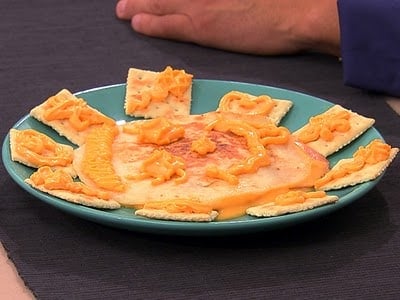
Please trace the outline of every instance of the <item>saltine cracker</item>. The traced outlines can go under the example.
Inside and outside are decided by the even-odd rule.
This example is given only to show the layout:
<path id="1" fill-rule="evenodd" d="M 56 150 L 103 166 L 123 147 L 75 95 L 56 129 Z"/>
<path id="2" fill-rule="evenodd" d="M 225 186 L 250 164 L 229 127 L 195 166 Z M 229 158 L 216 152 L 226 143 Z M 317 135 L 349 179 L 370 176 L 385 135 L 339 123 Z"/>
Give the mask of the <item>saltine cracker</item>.
<path id="1" fill-rule="evenodd" d="M 271 217 L 283 215 L 298 212 L 312 209 L 321 206 L 329 204 L 334 203 L 340 199 L 336 196 L 332 195 L 326 195 L 325 197 L 315 198 L 308 198 L 304 203 L 300 203 L 284 205 L 278 205 L 273 202 L 261 205 L 248 208 L 245 212 L 249 215 L 257 217 Z"/>
<path id="2" fill-rule="evenodd" d="M 165 210 L 159 209 L 140 209 L 135 211 L 135 215 L 154 219 L 167 220 L 179 221 L 200 222 L 210 222 L 214 220 L 218 215 L 218 211 L 212 211 L 209 213 L 181 213 L 183 212 L 176 213 L 172 213 Z"/>
<path id="3" fill-rule="evenodd" d="M 124 105 L 125 113 L 130 116 L 136 117 L 153 118 L 180 115 L 189 115 L 190 113 L 192 96 L 192 83 L 188 86 L 182 97 L 177 97 L 169 93 L 167 97 L 162 101 L 151 101 L 146 107 L 142 108 L 138 107 L 136 103 L 141 103 L 142 95 L 152 91 L 156 85 L 158 76 L 162 73 L 148 70 L 144 70 L 136 68 L 129 68 L 126 83 L 126 89 Z M 193 75 L 185 73 L 189 76 Z"/>
<path id="4" fill-rule="evenodd" d="M 49 120 L 51 121 L 46 120 L 45 116 L 48 104 L 55 98 L 61 103 L 64 102 L 71 101 L 77 105 L 83 107 L 106 122 L 111 124 L 116 122 L 110 118 L 94 108 L 87 104 L 86 101 L 73 95 L 68 89 L 63 89 L 56 94 L 50 97 L 45 101 L 41 104 L 35 107 L 30 111 L 30 115 L 41 122 L 51 127 L 58 133 L 66 138 L 73 143 L 77 145 L 81 145 L 85 142 L 86 136 L 92 127 L 102 125 L 100 124 L 92 125 L 87 128 L 83 130 L 78 130 L 74 128 L 68 118 L 63 119 Z"/>
<path id="5" fill-rule="evenodd" d="M 390 153 L 388 159 L 379 162 L 375 164 L 366 165 L 360 170 L 346 175 L 346 176 L 335 179 L 330 181 L 323 185 L 318 187 L 319 190 L 323 190 L 327 191 L 330 190 L 334 190 L 356 185 L 362 183 L 373 180 L 382 174 L 394 159 L 399 151 L 399 148 L 391 148 Z M 325 176 L 329 176 L 330 172 L 334 172 L 338 169 L 343 165 L 353 161 L 353 158 L 349 158 L 345 159 L 341 159 Z"/>
<path id="6" fill-rule="evenodd" d="M 354 140 L 361 135 L 374 124 L 375 120 L 371 118 L 365 117 L 354 112 L 350 110 L 346 109 L 339 105 L 334 105 L 326 111 L 321 114 L 316 116 L 320 116 L 329 118 L 329 115 L 345 111 L 349 112 L 350 116 L 349 123 L 350 121 L 351 127 L 349 131 L 343 132 L 339 132 L 337 131 L 333 132 L 333 139 L 330 141 L 326 141 L 321 138 L 311 142 L 306 143 L 306 145 L 325 156 L 326 157 L 336 152 L 353 141 Z M 309 128 L 309 122 L 302 127 L 293 133 L 294 136 L 299 136 L 303 132 Z"/>

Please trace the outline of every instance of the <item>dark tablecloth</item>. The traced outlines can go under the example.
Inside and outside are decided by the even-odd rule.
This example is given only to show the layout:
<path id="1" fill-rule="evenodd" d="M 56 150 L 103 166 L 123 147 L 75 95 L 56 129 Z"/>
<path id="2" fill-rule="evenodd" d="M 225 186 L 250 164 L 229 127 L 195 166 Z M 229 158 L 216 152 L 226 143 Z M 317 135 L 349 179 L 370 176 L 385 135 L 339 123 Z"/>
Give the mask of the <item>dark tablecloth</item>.
<path id="1" fill-rule="evenodd" d="M 400 205 L 398 193 L 400 160 L 396 159 L 377 186 L 359 200 L 340 210 L 316 220 L 283 229 L 244 235 L 221 237 L 181 237 L 139 233 L 109 227 L 86 221 L 63 212 L 40 201 L 23 190 L 11 179 L 2 165 L 0 169 L 0 239 L 25 282 L 38 299 L 166 299 L 208 298 L 233 299 L 269 298 L 310 299 L 317 298 L 354 299 L 394 299 L 400 297 Z M 399 146 L 400 118 L 384 103 L 386 97 L 343 86 L 341 65 L 336 58 L 320 55 L 307 54 L 287 57 L 262 57 L 238 54 L 186 44 L 141 36 L 131 31 L 128 23 L 118 21 L 114 16 L 115 1 L 97 0 L 18 0 L 1 0 L 0 5 L 0 134 L 3 140 L 10 128 L 35 105 L 65 87 L 74 92 L 100 86 L 125 82 L 128 67 L 161 70 L 167 65 L 185 69 L 199 78 L 230 80 L 262 84 L 286 88 L 317 96 L 342 105 L 359 113 L 376 119 L 375 127 L 382 133 L 388 143 Z"/>

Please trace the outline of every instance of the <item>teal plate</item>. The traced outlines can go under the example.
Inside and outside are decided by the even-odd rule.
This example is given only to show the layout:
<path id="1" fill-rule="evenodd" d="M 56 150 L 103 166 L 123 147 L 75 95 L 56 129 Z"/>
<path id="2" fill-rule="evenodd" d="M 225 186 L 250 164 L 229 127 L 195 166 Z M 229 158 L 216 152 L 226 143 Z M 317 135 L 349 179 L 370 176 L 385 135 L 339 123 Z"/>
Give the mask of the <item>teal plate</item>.
<path id="1" fill-rule="evenodd" d="M 86 207 L 68 202 L 31 188 L 24 180 L 32 174 L 33 169 L 12 161 L 10 156 L 9 135 L 7 135 L 4 141 L 2 149 L 2 157 L 6 169 L 15 182 L 33 196 L 46 203 L 69 214 L 94 222 L 113 227 L 140 232 L 175 235 L 200 236 L 227 235 L 249 233 L 278 229 L 314 219 L 335 211 L 357 200 L 373 188 L 381 178 L 351 187 L 342 189 L 328 194 L 335 194 L 341 199 L 336 203 L 302 212 L 269 218 L 257 218 L 246 216 L 229 220 L 204 223 L 198 223 L 156 220 L 148 219 L 134 215 L 134 210 L 125 208 L 110 211 Z M 211 80 L 194 80 L 192 96 L 192 114 L 198 114 L 215 110 L 221 97 L 229 91 L 236 90 L 253 94 L 267 94 L 274 98 L 291 100 L 294 104 L 292 108 L 280 124 L 293 131 L 305 124 L 311 116 L 321 113 L 333 105 L 333 103 L 302 93 L 274 87 L 246 83 Z M 75 94 L 83 98 L 92 106 L 116 120 L 134 120 L 125 115 L 123 106 L 125 91 L 125 84 L 119 84 L 87 90 Z M 340 159 L 350 157 L 359 146 L 366 145 L 375 138 L 383 139 L 379 132 L 372 127 L 356 140 L 329 158 L 331 165 L 335 163 Z M 58 142 L 69 143 L 64 138 L 60 136 L 50 128 L 27 115 L 14 125 L 14 128 L 21 129 L 32 128 L 46 134 Z"/>

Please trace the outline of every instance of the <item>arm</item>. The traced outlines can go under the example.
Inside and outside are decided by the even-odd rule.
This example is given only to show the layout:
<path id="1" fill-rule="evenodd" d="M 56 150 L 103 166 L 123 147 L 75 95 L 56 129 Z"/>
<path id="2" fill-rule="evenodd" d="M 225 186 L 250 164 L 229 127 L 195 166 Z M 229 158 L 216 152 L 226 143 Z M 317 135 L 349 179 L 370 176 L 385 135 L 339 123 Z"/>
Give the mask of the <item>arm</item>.
<path id="1" fill-rule="evenodd" d="M 315 51 L 339 55 L 339 34 L 337 8 L 336 0 L 278 0 L 195 0 L 191 1 L 183 0 L 119 0 L 116 9 L 116 14 L 120 19 L 131 20 L 131 25 L 135 31 L 151 36 L 196 43 L 201 45 L 239 52 L 264 55 L 289 54 L 304 51 Z"/>
<path id="2" fill-rule="evenodd" d="M 339 0 L 338 2 L 341 37 L 341 49 L 345 84 L 376 91 L 390 94 L 400 96 L 400 1 L 362 0 Z"/>

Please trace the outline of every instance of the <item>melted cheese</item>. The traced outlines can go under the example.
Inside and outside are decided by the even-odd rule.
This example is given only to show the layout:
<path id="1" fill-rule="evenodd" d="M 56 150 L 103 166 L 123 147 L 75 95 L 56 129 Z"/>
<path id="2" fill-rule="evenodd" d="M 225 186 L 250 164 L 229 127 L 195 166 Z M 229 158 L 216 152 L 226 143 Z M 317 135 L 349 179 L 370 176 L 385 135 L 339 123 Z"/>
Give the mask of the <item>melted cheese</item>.
<path id="1" fill-rule="evenodd" d="M 248 173 L 254 173 L 260 168 L 270 164 L 270 159 L 267 154 L 267 151 L 259 138 L 259 137 L 255 128 L 246 123 L 241 121 L 224 119 L 220 118 L 207 125 L 206 130 L 215 130 L 225 132 L 229 131 L 239 136 L 246 138 L 248 148 L 251 155 L 241 162 L 234 164 L 226 170 L 221 170 L 217 167 L 212 165 L 207 167 L 206 175 L 210 177 L 226 180 L 230 183 L 237 183 L 237 179 L 232 180 L 232 176 Z"/>
<path id="2" fill-rule="evenodd" d="M 198 139 L 193 141 L 191 145 L 191 151 L 195 152 L 201 155 L 206 155 L 207 153 L 211 153 L 215 151 L 216 149 L 216 143 L 206 136 L 202 136 L 202 137 Z"/>
<path id="3" fill-rule="evenodd" d="M 177 177 L 174 179 L 176 183 L 184 183 L 187 179 L 187 175 L 185 171 L 185 163 L 183 159 L 177 156 L 172 155 L 165 150 L 155 150 L 149 158 L 144 161 L 140 169 L 141 173 L 138 175 L 133 175 L 131 179 L 136 179 L 153 178 L 152 183 L 153 185 L 157 185 L 169 180 L 173 177 Z"/>
<path id="4" fill-rule="evenodd" d="M 340 111 L 335 113 L 333 112 L 327 114 L 319 115 L 315 116 L 311 118 L 308 125 L 306 129 L 299 134 L 298 138 L 302 143 L 307 143 L 321 139 L 325 141 L 332 141 L 334 136 L 334 131 L 341 132 L 345 132 L 349 131 L 351 127 L 350 120 L 350 111 Z"/>
<path id="5" fill-rule="evenodd" d="M 256 123 L 251 125 L 253 126 L 257 129 L 257 133 L 259 136 L 263 145 L 266 146 L 270 144 L 285 144 L 289 141 L 290 135 L 291 135 L 289 130 L 285 127 L 278 127 L 272 123 L 266 123 L 268 124 L 262 123 L 258 124 Z"/>
<path id="6" fill-rule="evenodd" d="M 104 126 L 93 128 L 88 135 L 86 141 L 82 167 L 82 172 L 99 187 L 110 191 L 121 192 L 125 190 L 125 186 L 120 177 L 115 172 L 112 162 L 112 145 L 114 138 L 118 131 L 115 126 L 111 126 L 103 125 Z"/>
<path id="7" fill-rule="evenodd" d="M 167 66 L 165 70 L 158 75 L 157 81 L 156 85 L 167 91 L 174 96 L 178 98 L 182 97 L 191 84 L 193 75 L 188 74 L 183 70 L 174 69 L 169 66 Z"/>
<path id="8" fill-rule="evenodd" d="M 31 164 L 39 167 L 42 166 L 66 166 L 72 163 L 73 157 L 73 149 L 57 143 L 47 136 L 32 129 L 25 129 L 27 130 L 15 131 L 15 143 L 14 147 L 18 154 Z"/>
<path id="9" fill-rule="evenodd" d="M 380 140 L 376 139 L 371 142 L 370 144 L 365 147 L 360 147 L 353 155 L 352 159 L 342 164 L 336 168 L 328 172 L 325 176 L 315 182 L 315 188 L 319 188 L 327 183 L 339 178 L 345 177 L 346 175 L 362 170 L 365 165 L 372 165 L 388 159 L 390 155 L 391 146 L 387 144 Z"/>
<path id="10" fill-rule="evenodd" d="M 123 126 L 123 132 L 133 134 L 137 134 L 139 143 L 150 143 L 158 145 L 166 145 L 176 141 L 184 137 L 185 131 L 183 126 L 173 124 L 165 118 L 158 118 L 149 120 L 139 123 L 130 123 Z"/>
<path id="11" fill-rule="evenodd" d="M 69 191 L 73 193 L 82 194 L 95 197 L 106 200 L 110 199 L 110 194 L 106 192 L 99 190 L 91 188 L 81 182 L 75 182 L 71 176 L 66 172 L 60 169 L 53 171 L 49 166 L 45 166 L 40 168 L 30 176 L 30 180 L 37 186 L 42 186 L 46 189 L 51 190 L 60 190 Z"/>
<path id="12" fill-rule="evenodd" d="M 323 191 L 308 192 L 302 191 L 296 190 L 298 191 L 290 191 L 286 193 L 278 195 L 274 200 L 274 203 L 278 205 L 285 205 L 298 204 L 306 202 L 307 199 L 314 198 L 321 198 L 326 196 L 326 193 Z"/>
<path id="13" fill-rule="evenodd" d="M 92 125 L 99 124 L 114 124 L 115 121 L 103 115 L 97 111 L 88 106 L 86 102 L 82 99 L 76 98 L 66 99 L 60 96 L 60 98 L 56 95 L 51 97 L 45 102 L 44 111 L 44 118 L 46 121 L 63 120 L 68 120 L 71 125 L 74 129 L 78 131 L 82 131 L 86 129 Z"/>
<path id="14" fill-rule="evenodd" d="M 220 111 L 229 111 L 237 113 L 243 113 L 253 115 L 263 115 L 265 116 L 269 114 L 273 108 L 275 104 L 274 100 L 270 97 L 266 95 L 256 97 L 248 94 L 236 91 L 231 91 L 223 96 L 220 101 L 218 109 Z"/>
<path id="15" fill-rule="evenodd" d="M 251 192 L 238 195 L 234 195 L 220 199 L 211 205 L 213 208 L 218 211 L 218 220 L 225 220 L 235 218 L 242 216 L 246 214 L 246 209 L 252 206 L 260 205 L 265 203 L 272 202 L 277 196 L 290 190 L 287 186 L 283 185 L 275 188 L 271 188 L 263 192 L 257 193 L 253 193 Z"/>

